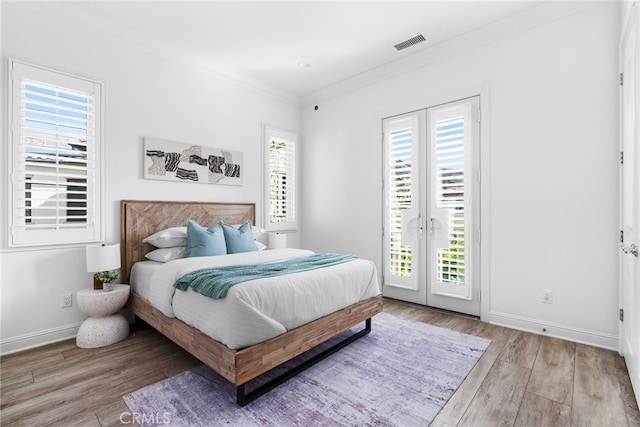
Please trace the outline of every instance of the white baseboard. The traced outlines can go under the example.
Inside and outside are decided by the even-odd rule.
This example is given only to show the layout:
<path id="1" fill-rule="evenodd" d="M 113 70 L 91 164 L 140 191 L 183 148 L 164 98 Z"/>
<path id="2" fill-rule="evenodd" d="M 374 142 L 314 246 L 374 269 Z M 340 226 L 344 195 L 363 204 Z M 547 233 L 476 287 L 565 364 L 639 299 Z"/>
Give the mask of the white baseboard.
<path id="1" fill-rule="evenodd" d="M 603 348 L 615 351 L 619 351 L 618 335 L 605 333 L 567 326 L 550 322 L 546 322 L 510 314 L 491 311 L 489 314 L 489 323 L 538 334 Z"/>
<path id="2" fill-rule="evenodd" d="M 77 334 L 79 328 L 82 322 L 49 329 L 2 340 L 0 342 L 0 354 L 2 356 L 61 341 L 74 338 Z"/>
<path id="3" fill-rule="evenodd" d="M 619 350 L 618 336 L 616 335 L 567 326 L 550 322 L 544 322 L 539 320 L 492 311 L 489 314 L 489 323 L 510 328 L 553 337 L 617 351 Z M 82 322 L 77 323 L 10 338 L 0 341 L 0 355 L 5 355 L 65 340 L 74 338 Z"/>

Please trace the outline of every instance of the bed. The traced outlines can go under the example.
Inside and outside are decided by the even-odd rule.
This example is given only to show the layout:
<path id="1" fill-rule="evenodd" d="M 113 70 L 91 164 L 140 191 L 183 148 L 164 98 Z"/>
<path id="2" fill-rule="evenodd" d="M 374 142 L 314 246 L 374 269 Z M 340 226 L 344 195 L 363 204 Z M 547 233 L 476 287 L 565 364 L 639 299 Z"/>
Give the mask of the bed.
<path id="1" fill-rule="evenodd" d="M 164 307 L 143 290 L 142 280 L 134 276 L 145 268 L 158 269 L 150 286 L 155 286 L 156 282 L 169 281 L 187 264 L 199 266 L 208 258 L 237 257 L 241 259 L 256 256 L 262 259 L 272 260 L 279 256 L 278 250 L 267 250 L 252 254 L 239 254 L 173 261 L 181 266 L 174 272 L 170 262 L 160 266 L 146 260 L 145 255 L 156 248 L 143 241 L 146 237 L 170 227 L 183 226 L 188 218 L 204 225 L 211 225 L 221 221 L 228 224 L 255 223 L 255 203 L 226 203 L 122 200 L 121 205 L 121 219 L 122 283 L 129 283 L 133 277 L 132 292 L 127 306 L 131 312 L 193 355 L 236 386 L 236 402 L 242 406 L 272 389 L 293 376 L 371 331 L 371 318 L 382 310 L 382 297 L 378 288 L 376 273 L 364 291 L 361 296 L 338 309 L 324 308 L 332 311 L 309 319 L 298 316 L 295 323 L 281 330 L 277 329 L 279 322 L 272 322 L 276 326 L 264 328 L 267 338 L 262 340 L 260 335 L 252 336 L 252 330 L 258 323 L 252 323 L 251 309 L 246 309 L 242 317 L 249 326 L 245 334 L 238 324 L 238 339 L 229 331 L 219 336 L 197 322 L 185 307 L 202 306 L 209 312 L 217 312 L 221 301 L 213 302 L 208 297 L 175 291 L 177 301 Z M 251 390 L 246 389 L 247 383 L 298 356 L 355 327 L 362 322 L 364 326 L 335 344 L 267 382 Z M 351 264 L 356 267 L 356 261 L 322 269 L 327 280 L 315 283 L 314 287 L 333 286 L 330 269 L 336 269 L 336 280 L 343 280 Z M 252 295 L 261 280 L 238 284 L 230 290 L 229 294 Z M 285 256 L 299 256 L 298 250 L 284 250 Z M 304 279 L 321 280 L 306 275 Z M 166 312 L 174 308 L 183 312 Z M 281 282 L 273 282 L 278 290 Z"/>

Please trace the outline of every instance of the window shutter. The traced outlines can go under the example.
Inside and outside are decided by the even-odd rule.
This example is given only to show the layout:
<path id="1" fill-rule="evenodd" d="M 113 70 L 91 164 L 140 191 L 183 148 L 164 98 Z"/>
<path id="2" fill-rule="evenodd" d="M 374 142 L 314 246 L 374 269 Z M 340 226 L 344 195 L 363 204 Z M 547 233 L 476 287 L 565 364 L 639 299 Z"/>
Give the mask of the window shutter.
<path id="1" fill-rule="evenodd" d="M 464 210 L 465 204 L 464 178 L 465 172 L 464 117 L 460 116 L 436 122 L 435 126 L 436 160 L 437 173 L 436 186 L 436 207 L 441 208 L 448 208 L 449 244 L 447 248 L 439 248 L 437 252 L 437 272 L 439 281 L 448 283 L 465 284 L 465 214 Z"/>
<path id="2" fill-rule="evenodd" d="M 297 230 L 296 156 L 296 135 L 283 131 L 271 128 L 266 128 L 266 166 L 267 172 L 266 176 L 267 184 L 266 192 L 267 196 L 267 229 L 271 231 Z"/>
<path id="3" fill-rule="evenodd" d="M 402 211 L 411 209 L 413 204 L 412 195 L 413 187 L 412 174 L 413 127 L 403 127 L 389 131 L 389 206 L 390 218 L 389 231 L 390 273 L 400 277 L 412 277 L 412 247 L 402 244 Z"/>
<path id="4" fill-rule="evenodd" d="M 460 208 L 464 207 L 464 117 L 457 117 L 459 118 L 450 119 L 437 122 L 435 132 L 436 148 L 437 184 L 437 206 L 440 208 Z"/>
<path id="5" fill-rule="evenodd" d="M 9 216 L 11 221 L 10 246 L 72 243 L 94 241 L 100 238 L 99 168 L 100 84 L 72 76 L 18 62 L 11 61 L 12 92 L 11 97 L 12 108 L 11 127 L 11 212 Z"/>

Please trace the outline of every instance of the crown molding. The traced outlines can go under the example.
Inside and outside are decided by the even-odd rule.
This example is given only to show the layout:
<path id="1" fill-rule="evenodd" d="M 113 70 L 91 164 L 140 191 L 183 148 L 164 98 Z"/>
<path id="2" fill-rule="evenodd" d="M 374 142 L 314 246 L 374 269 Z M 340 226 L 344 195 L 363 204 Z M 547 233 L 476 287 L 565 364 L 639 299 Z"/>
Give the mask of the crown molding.
<path id="1" fill-rule="evenodd" d="M 520 12 L 454 38 L 430 47 L 425 48 L 413 54 L 304 95 L 301 100 L 301 105 L 304 109 L 310 106 L 389 79 L 416 69 L 422 68 L 460 54 L 500 40 L 506 39 L 515 35 L 583 11 L 590 8 L 608 2 L 605 0 L 597 1 L 546 1 Z"/>
<path id="2" fill-rule="evenodd" d="M 110 21 L 97 15 L 86 12 L 74 6 L 74 2 L 33 2 L 27 1 L 25 2 L 12 2 L 11 4 L 35 14 L 41 15 L 49 20 L 53 18 L 62 22 L 67 26 L 92 35 L 126 46 L 180 65 L 191 67 L 212 75 L 214 77 L 261 95 L 298 107 L 300 106 L 301 97 L 252 78 L 244 76 L 224 67 L 203 62 L 203 61 L 185 54 L 178 49 L 172 49 L 159 44 L 153 40 L 128 29 L 117 25 Z"/>
<path id="3" fill-rule="evenodd" d="M 595 1 L 543 1 L 525 10 L 454 38 L 421 50 L 417 52 L 381 66 L 300 96 L 235 72 L 220 65 L 207 63 L 197 58 L 192 57 L 177 49 L 170 49 L 123 27 L 116 26 L 113 22 L 74 6 L 74 2 L 11 2 L 11 4 L 43 16 L 49 19 L 53 18 L 63 21 L 66 25 L 87 33 L 124 45 L 181 65 L 196 68 L 217 78 L 266 97 L 297 107 L 303 108 L 389 79 L 402 74 L 439 62 L 448 58 L 515 35 L 569 16 L 601 4 L 611 2 L 611 0 L 599 0 Z"/>

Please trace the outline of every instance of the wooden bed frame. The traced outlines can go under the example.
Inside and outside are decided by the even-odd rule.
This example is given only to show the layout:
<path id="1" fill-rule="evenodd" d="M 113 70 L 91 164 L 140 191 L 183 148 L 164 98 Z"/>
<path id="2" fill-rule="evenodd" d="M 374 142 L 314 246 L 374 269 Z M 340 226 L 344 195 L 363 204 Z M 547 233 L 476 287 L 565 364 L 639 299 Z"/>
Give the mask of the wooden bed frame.
<path id="1" fill-rule="evenodd" d="M 242 406 L 265 393 L 298 373 L 371 331 L 371 318 L 382 310 L 382 295 L 376 296 L 352 305 L 263 342 L 240 350 L 233 350 L 177 319 L 166 317 L 146 300 L 132 292 L 127 307 L 138 317 L 179 345 L 236 386 L 236 402 Z M 186 219 L 192 219 L 204 225 L 211 225 L 221 220 L 235 225 L 249 220 L 255 225 L 255 203 L 224 203 L 122 200 L 121 205 L 121 227 L 122 283 L 128 283 L 131 269 L 134 263 L 145 259 L 144 255 L 155 248 L 142 242 L 143 238 L 168 227 L 185 225 Z M 246 392 L 244 384 L 272 369 L 344 332 L 362 322 L 366 322 L 364 328 L 307 361 L 250 392 Z"/>

